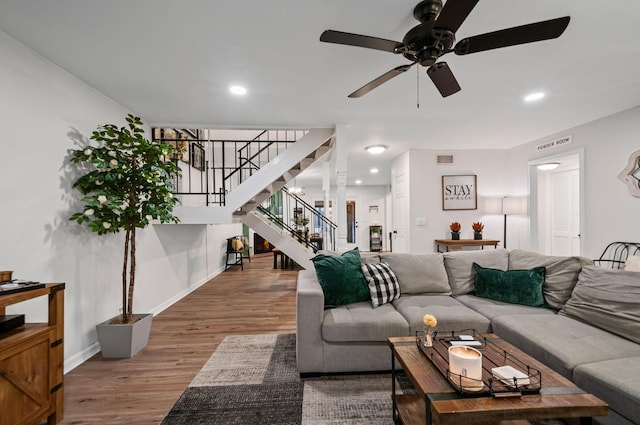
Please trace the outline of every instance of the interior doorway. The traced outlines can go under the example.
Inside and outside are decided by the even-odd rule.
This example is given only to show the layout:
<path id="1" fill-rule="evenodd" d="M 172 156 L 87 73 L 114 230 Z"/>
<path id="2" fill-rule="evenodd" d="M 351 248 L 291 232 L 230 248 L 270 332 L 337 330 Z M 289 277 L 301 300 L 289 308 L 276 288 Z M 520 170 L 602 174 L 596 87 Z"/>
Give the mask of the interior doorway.
<path id="1" fill-rule="evenodd" d="M 538 159 L 530 162 L 531 204 L 531 226 L 532 246 L 538 252 L 550 255 L 566 256 L 581 255 L 584 251 L 584 174 L 584 157 L 583 150 Z M 546 169 L 542 165 L 549 165 Z"/>
<path id="2" fill-rule="evenodd" d="M 347 244 L 356 244 L 357 223 L 356 216 L 356 202 L 353 200 L 346 200 L 346 210 L 347 232 Z"/>

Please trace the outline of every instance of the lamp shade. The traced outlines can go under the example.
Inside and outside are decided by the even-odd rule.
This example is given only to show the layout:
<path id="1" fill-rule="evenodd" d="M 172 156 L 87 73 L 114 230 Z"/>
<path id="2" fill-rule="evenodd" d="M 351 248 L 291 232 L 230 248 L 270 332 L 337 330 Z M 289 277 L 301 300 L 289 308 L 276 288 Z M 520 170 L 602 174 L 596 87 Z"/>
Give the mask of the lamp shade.
<path id="1" fill-rule="evenodd" d="M 502 205 L 503 197 L 485 197 L 483 200 L 483 209 L 486 214 L 495 214 L 499 215 L 503 214 L 502 211 Z"/>
<path id="2" fill-rule="evenodd" d="M 508 215 L 527 215 L 527 199 L 524 197 L 504 197 L 502 205 L 502 213 Z"/>

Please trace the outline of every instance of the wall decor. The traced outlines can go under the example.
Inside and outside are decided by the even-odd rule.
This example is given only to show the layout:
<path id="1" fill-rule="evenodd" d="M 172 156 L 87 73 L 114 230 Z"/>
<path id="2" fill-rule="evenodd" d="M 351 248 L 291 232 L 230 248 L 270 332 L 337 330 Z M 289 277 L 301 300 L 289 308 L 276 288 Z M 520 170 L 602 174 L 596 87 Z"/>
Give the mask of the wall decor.
<path id="1" fill-rule="evenodd" d="M 630 155 L 629 161 L 627 166 L 617 177 L 626 184 L 632 196 L 640 198 L 640 149 Z"/>
<path id="2" fill-rule="evenodd" d="M 444 175 L 442 178 L 442 210 L 473 210 L 477 209 L 477 175 Z"/>
<path id="3" fill-rule="evenodd" d="M 200 171 L 205 171 L 205 154 L 204 147 L 196 143 L 190 143 L 190 158 L 192 166 Z"/>

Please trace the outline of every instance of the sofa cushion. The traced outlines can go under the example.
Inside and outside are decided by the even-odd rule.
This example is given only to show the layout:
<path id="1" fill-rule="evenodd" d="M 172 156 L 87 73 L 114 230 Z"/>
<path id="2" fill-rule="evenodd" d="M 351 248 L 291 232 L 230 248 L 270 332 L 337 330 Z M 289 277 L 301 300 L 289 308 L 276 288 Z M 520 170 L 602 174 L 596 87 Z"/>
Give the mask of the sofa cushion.
<path id="1" fill-rule="evenodd" d="M 583 266 L 593 265 L 593 261 L 583 257 L 574 256 L 570 257 L 552 256 L 544 255 L 532 252 L 517 249 L 509 252 L 509 269 L 530 269 L 536 267 L 546 267 L 546 273 L 545 282 L 543 289 L 545 300 L 548 305 L 556 310 L 560 309 L 571 295 L 573 289 L 577 282 L 579 274 Z"/>
<path id="2" fill-rule="evenodd" d="M 474 329 L 479 333 L 486 333 L 491 331 L 491 324 L 489 319 L 467 307 L 455 299 L 449 296 L 431 295 L 404 295 L 400 298 L 392 303 L 397 310 L 406 320 L 409 324 L 409 330 L 411 335 L 415 335 L 415 331 L 423 331 L 424 327 L 423 318 L 425 314 L 430 314 L 436 317 L 438 323 L 434 330 L 441 332 L 459 331 L 467 329 Z"/>
<path id="3" fill-rule="evenodd" d="M 325 311 L 322 326 L 322 332 L 323 340 L 330 342 L 356 342 L 373 341 L 386 342 L 387 337 L 409 335 L 409 327 L 407 322 L 396 310 L 391 304 L 385 304 L 373 310 L 371 302 L 361 302 L 345 305 Z"/>
<path id="4" fill-rule="evenodd" d="M 325 299 L 325 309 L 332 308 L 341 305 L 370 300 L 369 290 L 361 269 L 361 261 L 358 249 L 358 247 L 339 256 L 319 254 L 312 258 L 318 279 L 323 291 Z"/>
<path id="5" fill-rule="evenodd" d="M 634 424 L 640 424 L 640 357 L 630 357 L 586 364 L 577 366 L 574 371 L 574 383 L 586 391 L 595 395 L 609 403 L 611 409 L 616 411 Z"/>
<path id="6" fill-rule="evenodd" d="M 453 296 L 474 292 L 475 288 L 475 271 L 472 266 L 474 262 L 483 267 L 504 270 L 508 270 L 508 251 L 504 249 L 490 249 L 486 250 L 463 251 L 449 252 L 443 253 L 444 264 Z"/>
<path id="7" fill-rule="evenodd" d="M 593 266 L 585 266 L 579 276 L 579 279 L 571 297 L 559 313 L 572 317 L 629 339 L 640 344 L 640 273 L 614 269 L 610 269 Z"/>
<path id="8" fill-rule="evenodd" d="M 458 301 L 492 320 L 496 317 L 503 315 L 516 314 L 555 314 L 553 310 L 547 308 L 533 307 L 489 299 L 468 294 L 455 297 Z"/>
<path id="9" fill-rule="evenodd" d="M 396 276 L 386 263 L 379 263 L 375 264 L 362 264 L 361 268 L 368 285 L 371 297 L 371 301 L 374 308 L 392 301 L 400 297 L 400 290 Z"/>
<path id="10" fill-rule="evenodd" d="M 526 352 L 564 376 L 571 379 L 573 369 L 577 366 L 582 364 L 632 356 L 640 356 L 640 345 L 611 333 L 563 315 L 555 314 L 550 315 L 542 314 L 524 314 L 520 315 L 505 315 L 497 317 L 492 321 L 493 330 L 497 335 Z"/>
<path id="11" fill-rule="evenodd" d="M 381 262 L 387 263 L 397 276 L 400 287 L 403 294 L 418 294 L 451 295 L 451 290 L 443 262 L 443 257 L 439 254 L 419 254 L 397 253 L 384 253 L 380 255 Z"/>
<path id="12" fill-rule="evenodd" d="M 505 271 L 496 269 L 486 268 L 474 263 L 473 266 L 476 273 L 475 285 L 476 295 L 482 297 L 490 299 L 535 307 L 540 307 L 545 305 L 542 289 L 545 279 L 545 267 L 538 267 L 528 270 L 511 270 Z"/>

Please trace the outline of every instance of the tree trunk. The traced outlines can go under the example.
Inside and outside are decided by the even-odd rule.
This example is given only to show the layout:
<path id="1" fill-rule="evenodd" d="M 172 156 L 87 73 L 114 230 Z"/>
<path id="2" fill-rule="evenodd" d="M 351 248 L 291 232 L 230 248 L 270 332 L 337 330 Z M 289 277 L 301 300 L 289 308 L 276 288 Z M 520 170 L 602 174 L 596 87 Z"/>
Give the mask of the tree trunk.
<path id="1" fill-rule="evenodd" d="M 124 254 L 123 262 L 122 279 L 122 322 L 127 323 L 129 319 L 127 315 L 128 310 L 127 305 L 127 270 L 129 254 L 130 230 L 131 229 L 127 228 L 125 233 Z"/>
<path id="2" fill-rule="evenodd" d="M 128 303 L 128 312 L 127 310 L 128 320 L 131 320 L 133 317 L 133 301 L 135 278 L 136 256 L 136 229 L 135 225 L 132 225 L 130 239 L 130 257 L 131 261 L 130 266 L 129 280 Z"/>

